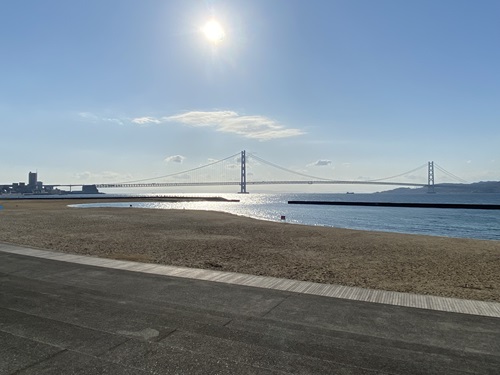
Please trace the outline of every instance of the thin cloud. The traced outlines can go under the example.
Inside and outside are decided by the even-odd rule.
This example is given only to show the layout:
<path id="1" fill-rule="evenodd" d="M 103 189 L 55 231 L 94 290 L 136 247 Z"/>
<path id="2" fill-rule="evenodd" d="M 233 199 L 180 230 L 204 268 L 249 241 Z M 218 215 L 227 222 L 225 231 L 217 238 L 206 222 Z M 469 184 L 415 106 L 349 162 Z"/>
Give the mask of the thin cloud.
<path id="1" fill-rule="evenodd" d="M 90 180 L 92 177 L 92 173 L 88 171 L 84 171 L 86 172 L 80 172 L 75 174 L 74 177 L 79 180 Z"/>
<path id="2" fill-rule="evenodd" d="M 197 127 L 201 127 L 205 126 L 209 127 L 224 123 L 226 121 L 239 117 L 238 113 L 231 111 L 192 111 L 172 116 L 168 116 L 163 118 L 166 122 L 167 121 L 177 122 Z"/>
<path id="3" fill-rule="evenodd" d="M 115 118 L 104 118 L 101 120 L 105 121 L 115 123 L 119 125 L 124 125 L 124 123 L 121 119 Z"/>
<path id="4" fill-rule="evenodd" d="M 174 179 L 178 179 L 185 180 L 191 179 L 191 176 L 188 174 L 183 174 L 179 175 L 173 176 Z"/>
<path id="5" fill-rule="evenodd" d="M 272 119 L 262 116 L 245 116 L 233 111 L 192 111 L 176 115 L 163 117 L 159 118 L 147 117 L 136 118 L 132 120 L 133 123 L 142 125 L 152 123 L 157 124 L 167 122 L 174 122 L 179 123 L 193 127 L 207 127 L 212 128 L 219 132 L 236 134 L 248 138 L 263 141 L 298 136 L 306 133 L 300 129 L 288 128 Z"/>
<path id="6" fill-rule="evenodd" d="M 98 119 L 98 117 L 93 114 L 89 112 L 82 112 L 78 113 L 78 115 L 79 117 L 93 121 L 97 121 Z"/>
<path id="7" fill-rule="evenodd" d="M 183 161 L 187 158 L 181 155 L 174 155 L 166 158 L 163 160 L 167 163 L 172 163 L 170 162 L 177 163 L 183 163 Z"/>
<path id="8" fill-rule="evenodd" d="M 119 181 L 131 179 L 133 177 L 129 174 L 124 174 L 116 172 L 110 171 L 105 171 L 97 173 L 92 172 L 88 171 L 76 173 L 75 172 L 74 177 L 81 181 Z"/>
<path id="9" fill-rule="evenodd" d="M 331 165 L 332 163 L 332 161 L 330 160 L 316 160 L 318 161 L 309 164 L 306 166 L 316 166 L 318 167 Z"/>
<path id="10" fill-rule="evenodd" d="M 81 112 L 77 114 L 79 115 L 78 116 L 86 120 L 89 120 L 94 123 L 101 121 L 107 122 L 111 122 L 120 125 L 124 125 L 124 121 L 121 119 L 117 118 L 101 117 L 96 115 L 89 112 Z"/>
<path id="11" fill-rule="evenodd" d="M 174 122 L 193 127 L 204 127 L 211 128 L 218 132 L 236 134 L 251 139 L 255 139 L 261 141 L 299 136 L 305 134 L 303 130 L 295 128 L 288 128 L 274 120 L 264 116 L 255 115 L 251 116 L 241 115 L 233 111 L 192 111 L 170 116 L 158 117 L 147 116 L 132 118 L 111 118 L 98 116 L 89 112 L 80 112 L 78 115 L 88 121 L 96 122 L 103 121 L 124 125 L 124 123 L 129 123 L 141 126 L 147 126 L 153 124 L 157 125 L 169 122 Z"/>
<path id="12" fill-rule="evenodd" d="M 413 180 L 413 181 L 417 180 L 421 180 L 421 176 L 413 175 L 405 175 L 404 177 L 409 180 Z"/>
<path id="13" fill-rule="evenodd" d="M 160 124 L 162 121 L 158 119 L 151 117 L 147 116 L 149 117 L 143 117 L 135 118 L 131 120 L 132 123 L 140 125 L 155 124 Z"/>

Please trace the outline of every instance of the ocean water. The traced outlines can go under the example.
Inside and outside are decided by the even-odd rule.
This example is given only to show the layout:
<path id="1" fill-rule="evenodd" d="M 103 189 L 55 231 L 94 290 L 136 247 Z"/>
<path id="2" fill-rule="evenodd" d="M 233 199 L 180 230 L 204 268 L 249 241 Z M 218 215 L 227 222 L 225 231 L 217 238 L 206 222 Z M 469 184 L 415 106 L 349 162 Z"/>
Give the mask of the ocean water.
<path id="1" fill-rule="evenodd" d="M 74 205 L 76 207 L 121 207 L 126 208 L 133 207 L 149 209 L 183 209 L 220 211 L 259 219 L 280 222 L 283 215 L 287 223 L 366 230 L 464 238 L 470 238 L 492 240 L 500 240 L 500 210 L 478 210 L 456 209 L 342 206 L 290 205 L 286 202 L 293 200 L 344 201 L 438 203 L 500 204 L 500 194 L 420 194 L 416 195 L 382 194 L 291 194 L 191 194 L 187 196 L 219 196 L 230 199 L 239 199 L 241 202 L 181 202 L 177 203 L 159 202 L 102 203 Z"/>

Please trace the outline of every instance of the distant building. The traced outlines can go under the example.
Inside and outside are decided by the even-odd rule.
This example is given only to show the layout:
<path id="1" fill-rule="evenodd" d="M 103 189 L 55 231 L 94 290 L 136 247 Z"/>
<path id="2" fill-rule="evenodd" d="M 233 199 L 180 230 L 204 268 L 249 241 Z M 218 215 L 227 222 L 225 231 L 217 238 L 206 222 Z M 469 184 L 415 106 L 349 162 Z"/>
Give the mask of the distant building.
<path id="1" fill-rule="evenodd" d="M 10 185 L 0 185 L 0 194 L 4 194 L 43 195 L 53 195 L 76 194 L 100 194 L 96 186 L 97 185 L 77 185 L 78 186 L 82 186 L 82 191 L 71 191 L 71 187 L 76 185 L 67 185 L 70 186 L 70 191 L 61 190 L 53 185 L 44 185 L 42 181 L 38 181 L 37 172 L 29 172 L 28 179 L 28 185 L 24 182 L 13 183 Z"/>
<path id="2" fill-rule="evenodd" d="M 96 186 L 97 185 L 83 185 L 82 188 L 82 193 L 85 194 L 98 194 L 99 192 Z"/>
<path id="3" fill-rule="evenodd" d="M 28 181 L 28 186 L 32 187 L 34 189 L 36 187 L 37 183 L 37 172 L 29 172 Z"/>

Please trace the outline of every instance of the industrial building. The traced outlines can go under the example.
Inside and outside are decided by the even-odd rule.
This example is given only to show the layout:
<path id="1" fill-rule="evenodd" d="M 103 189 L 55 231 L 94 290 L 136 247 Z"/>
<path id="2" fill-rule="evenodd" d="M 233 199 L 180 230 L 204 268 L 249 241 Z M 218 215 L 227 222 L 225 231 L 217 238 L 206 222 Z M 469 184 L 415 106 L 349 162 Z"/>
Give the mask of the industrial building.
<path id="1" fill-rule="evenodd" d="M 71 190 L 72 185 L 44 185 L 42 181 L 38 181 L 38 173 L 30 171 L 28 175 L 28 183 L 22 182 L 16 182 L 9 185 L 0 185 L 0 194 L 10 194 L 33 195 L 50 195 L 73 194 L 98 194 L 99 192 L 95 185 L 80 185 L 82 190 L 74 191 L 76 190 Z M 70 191 L 63 190 L 59 188 L 61 186 L 70 186 Z"/>

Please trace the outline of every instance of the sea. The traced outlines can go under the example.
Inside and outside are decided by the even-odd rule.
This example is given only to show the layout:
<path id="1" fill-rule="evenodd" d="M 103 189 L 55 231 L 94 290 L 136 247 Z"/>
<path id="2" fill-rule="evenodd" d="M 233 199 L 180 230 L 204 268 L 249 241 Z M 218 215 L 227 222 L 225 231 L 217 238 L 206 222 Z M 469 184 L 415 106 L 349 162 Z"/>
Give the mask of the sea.
<path id="1" fill-rule="evenodd" d="M 111 207 L 155 209 L 181 209 L 219 211 L 264 220 L 297 224 L 376 231 L 489 240 L 500 240 L 500 210 L 462 209 L 386 207 L 299 205 L 288 205 L 289 200 L 363 202 L 446 203 L 491 204 L 500 204 L 500 194 L 395 194 L 388 193 L 370 194 L 305 194 L 295 193 L 263 194 L 185 194 L 185 196 L 216 196 L 228 199 L 239 199 L 239 202 L 200 201 L 196 202 L 139 202 L 135 201 L 120 203 L 98 203 L 74 205 L 74 207 Z M 184 196 L 182 193 L 174 196 Z M 156 196 L 152 194 L 146 197 Z"/>

